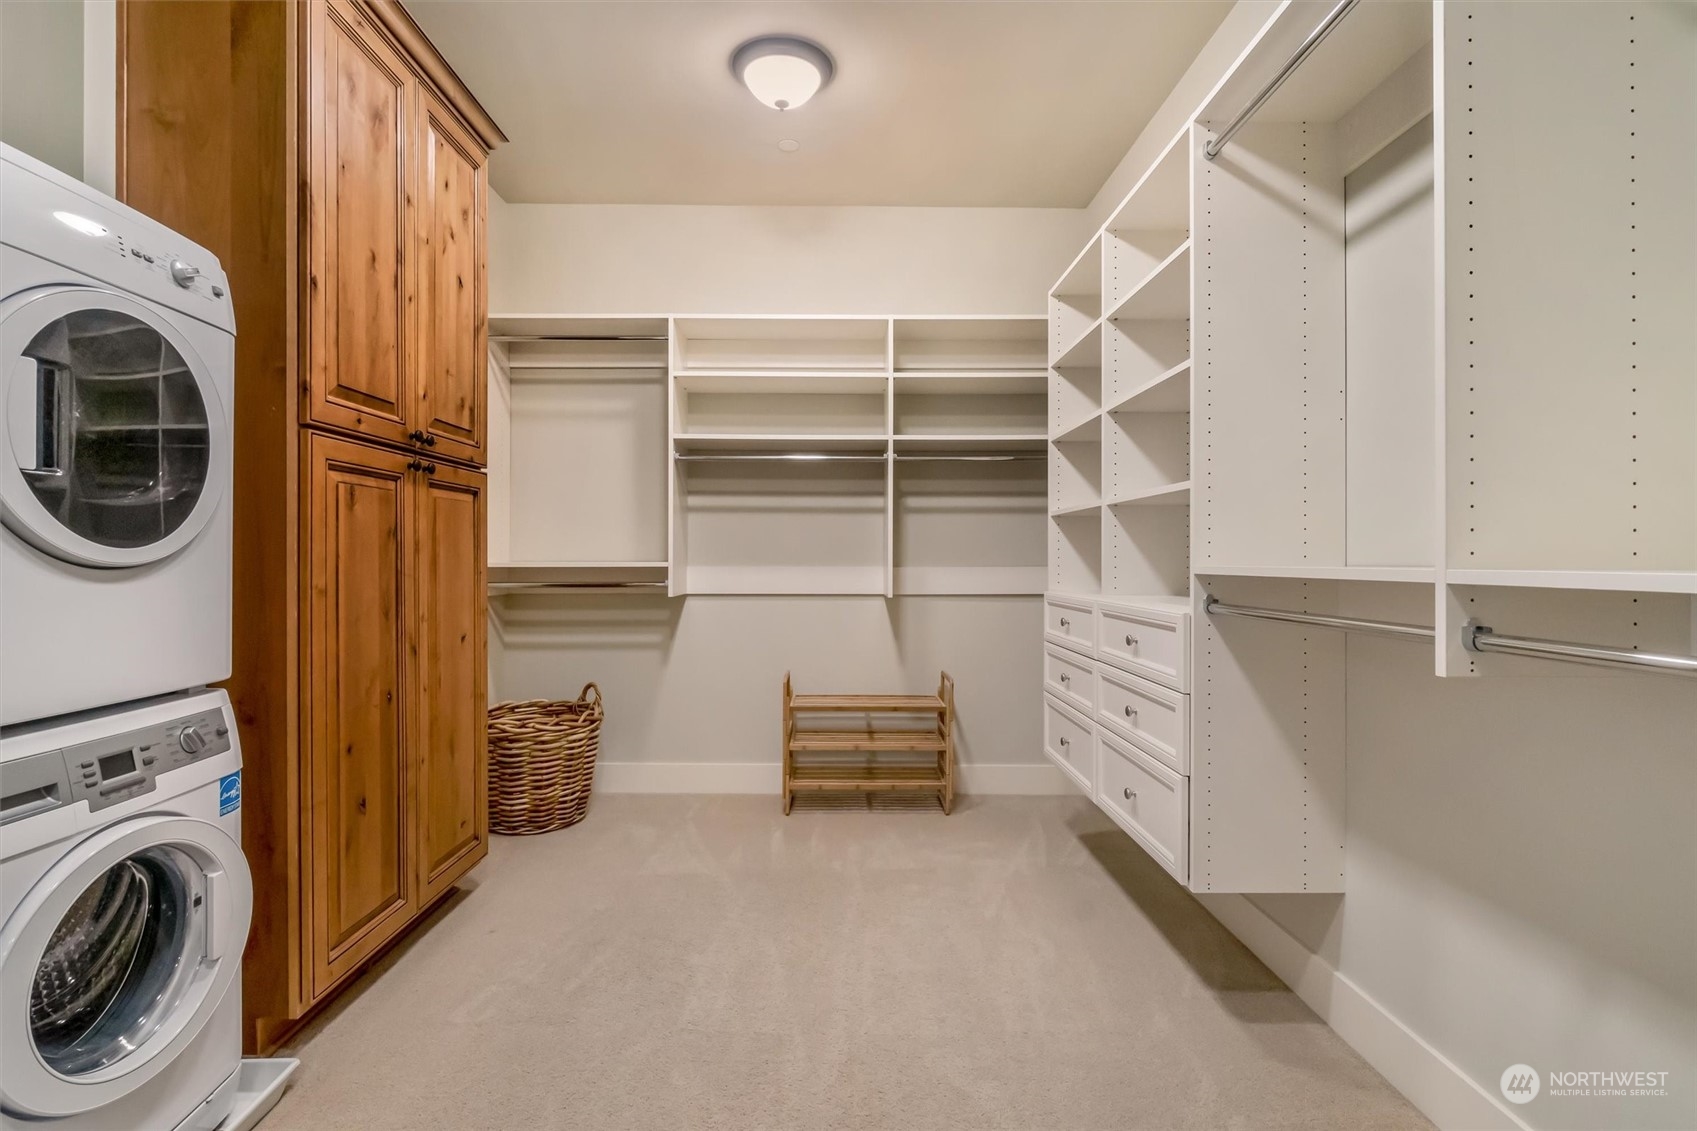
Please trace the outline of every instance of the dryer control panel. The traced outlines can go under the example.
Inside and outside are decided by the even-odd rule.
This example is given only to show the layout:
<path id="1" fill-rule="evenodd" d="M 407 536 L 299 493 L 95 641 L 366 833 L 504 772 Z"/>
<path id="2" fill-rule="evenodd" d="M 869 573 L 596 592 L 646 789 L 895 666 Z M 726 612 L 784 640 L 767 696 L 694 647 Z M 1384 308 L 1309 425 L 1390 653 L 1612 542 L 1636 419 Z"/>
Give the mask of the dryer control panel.
<path id="1" fill-rule="evenodd" d="M 229 751 L 232 741 L 225 715 L 217 710 L 206 710 L 140 729 L 20 759 L 0 767 L 0 825 L 78 801 L 87 801 L 91 810 L 99 810 L 156 790 L 159 775 Z"/>

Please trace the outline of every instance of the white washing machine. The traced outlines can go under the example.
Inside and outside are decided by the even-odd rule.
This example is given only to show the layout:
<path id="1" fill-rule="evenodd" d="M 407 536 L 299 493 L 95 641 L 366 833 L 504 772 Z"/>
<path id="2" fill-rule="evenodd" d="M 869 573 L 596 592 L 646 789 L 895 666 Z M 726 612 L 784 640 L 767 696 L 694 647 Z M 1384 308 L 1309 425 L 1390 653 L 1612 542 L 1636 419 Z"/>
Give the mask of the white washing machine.
<path id="1" fill-rule="evenodd" d="M 241 1054 L 240 962 L 253 908 L 250 876 L 240 848 L 240 750 L 227 698 L 221 690 L 156 698 L 143 705 L 12 728 L 0 741 L 0 1128 L 66 1131 L 205 1131 L 227 1118 L 235 1101 Z"/>
<path id="2" fill-rule="evenodd" d="M 213 255 L 149 219 L 9 147 L 0 146 L 0 523 L 0 726 L 210 684 L 231 674 L 230 520 L 234 378 L 234 321 L 225 277 Z"/>

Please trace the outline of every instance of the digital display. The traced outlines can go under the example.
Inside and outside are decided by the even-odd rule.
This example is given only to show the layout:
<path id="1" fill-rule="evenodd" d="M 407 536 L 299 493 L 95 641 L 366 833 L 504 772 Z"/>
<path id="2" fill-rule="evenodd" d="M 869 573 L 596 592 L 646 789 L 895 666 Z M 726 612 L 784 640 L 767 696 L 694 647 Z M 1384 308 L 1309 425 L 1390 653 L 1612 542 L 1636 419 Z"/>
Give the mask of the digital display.
<path id="1" fill-rule="evenodd" d="M 98 758 L 100 776 L 103 781 L 135 772 L 136 768 L 135 755 L 133 749 L 119 752 Z"/>

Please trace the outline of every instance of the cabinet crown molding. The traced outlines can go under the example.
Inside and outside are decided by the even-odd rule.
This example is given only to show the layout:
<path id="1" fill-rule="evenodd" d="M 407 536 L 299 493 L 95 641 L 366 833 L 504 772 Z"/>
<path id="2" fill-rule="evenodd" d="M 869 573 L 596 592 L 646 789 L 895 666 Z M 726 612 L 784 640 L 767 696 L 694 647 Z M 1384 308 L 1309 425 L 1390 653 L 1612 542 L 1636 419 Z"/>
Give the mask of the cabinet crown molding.
<path id="1" fill-rule="evenodd" d="M 362 0 L 375 18 L 416 63 L 445 99 L 473 131 L 486 149 L 491 151 L 510 140 L 414 20 L 400 0 Z"/>

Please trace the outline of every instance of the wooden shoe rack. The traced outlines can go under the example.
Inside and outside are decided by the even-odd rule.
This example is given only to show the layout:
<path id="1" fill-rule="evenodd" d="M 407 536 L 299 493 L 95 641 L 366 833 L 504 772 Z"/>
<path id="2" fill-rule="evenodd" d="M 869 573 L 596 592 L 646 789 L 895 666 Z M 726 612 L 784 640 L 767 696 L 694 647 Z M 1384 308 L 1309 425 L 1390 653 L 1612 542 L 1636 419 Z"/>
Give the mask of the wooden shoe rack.
<path id="1" fill-rule="evenodd" d="M 790 813 L 797 793 L 809 791 L 850 791 L 868 793 L 935 793 L 945 815 L 951 812 L 955 793 L 954 708 L 954 680 L 944 671 L 935 695 L 830 694 L 796 695 L 787 672 L 783 687 L 783 768 L 784 812 Z M 853 754 L 866 756 L 852 761 Z"/>

